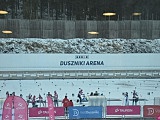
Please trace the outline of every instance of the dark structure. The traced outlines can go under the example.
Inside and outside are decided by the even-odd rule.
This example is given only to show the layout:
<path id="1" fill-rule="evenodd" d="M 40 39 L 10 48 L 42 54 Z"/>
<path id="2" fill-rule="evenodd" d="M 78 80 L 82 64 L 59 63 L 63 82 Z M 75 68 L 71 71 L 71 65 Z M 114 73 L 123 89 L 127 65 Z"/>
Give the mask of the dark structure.
<path id="1" fill-rule="evenodd" d="M 2 0 L 0 6 L 1 10 L 4 10 L 8 12 L 8 14 L 0 14 L 0 31 L 5 30 L 10 30 L 14 33 L 8 35 L 0 33 L 0 38 L 7 38 L 11 37 L 16 38 L 60 38 L 64 39 L 73 38 L 128 38 L 134 39 L 141 38 L 151 39 L 155 39 L 160 37 L 160 11 L 159 7 L 160 3 L 160 0 L 153 0 L 155 1 L 147 0 L 100 0 L 102 1 L 96 0 L 10 0 Z M 102 14 L 107 12 L 111 12 L 116 14 L 113 16 L 105 16 Z M 99 33 L 98 35 L 91 35 L 87 33 L 91 31 L 95 31 Z"/>
<path id="2" fill-rule="evenodd" d="M 110 19 L 113 20 L 131 20 L 135 19 L 150 20 L 160 20 L 160 8 L 159 10 L 160 1 L 158 0 L 100 0 L 102 1 L 96 0 L 1 0 L 0 8 L 9 12 L 10 13 L 4 16 L 0 16 L 0 18 L 5 19 L 31 19 L 62 20 L 98 20 L 98 21 L 109 19 L 105 17 L 106 16 L 101 15 L 105 12 L 114 12 L 117 14 L 111 18 Z M 133 16 L 132 14 L 134 13 L 137 12 L 141 13 L 141 16 Z"/>
<path id="3" fill-rule="evenodd" d="M 14 33 L 10 34 L 4 34 L 0 32 L 0 37 L 3 38 L 59 38 L 63 39 L 76 38 L 115 38 L 136 39 L 156 39 L 160 38 L 160 21 L 154 20 L 132 20 L 112 21 L 114 20 L 98 21 L 78 20 L 77 21 L 55 20 L 28 20 L 22 19 L 24 20 L 16 19 L 0 19 L 0 31 L 7 30 L 10 30 Z M 95 31 L 99 33 L 100 34 L 92 35 L 87 33 L 91 31 Z"/>

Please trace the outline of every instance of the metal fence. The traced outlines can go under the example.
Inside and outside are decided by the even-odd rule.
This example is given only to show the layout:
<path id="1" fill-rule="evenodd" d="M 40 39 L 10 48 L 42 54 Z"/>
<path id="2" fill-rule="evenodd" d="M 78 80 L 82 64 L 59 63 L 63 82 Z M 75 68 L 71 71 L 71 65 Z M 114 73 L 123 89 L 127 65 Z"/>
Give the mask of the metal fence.
<path id="1" fill-rule="evenodd" d="M 82 21 L 76 21 L 56 20 L 40 20 L 10 19 L 0 19 L 0 31 L 6 30 L 12 30 L 13 34 L 4 34 L 0 32 L 0 37 L 3 38 L 51 38 L 55 39 L 56 38 L 66 39 L 73 38 L 117 38 L 136 39 L 156 39 L 160 38 L 160 21 L 156 20 L 132 20 L 114 21 L 110 20 L 102 21 Z M 95 31 L 99 33 L 100 34 L 94 35 L 88 34 L 89 31 Z"/>

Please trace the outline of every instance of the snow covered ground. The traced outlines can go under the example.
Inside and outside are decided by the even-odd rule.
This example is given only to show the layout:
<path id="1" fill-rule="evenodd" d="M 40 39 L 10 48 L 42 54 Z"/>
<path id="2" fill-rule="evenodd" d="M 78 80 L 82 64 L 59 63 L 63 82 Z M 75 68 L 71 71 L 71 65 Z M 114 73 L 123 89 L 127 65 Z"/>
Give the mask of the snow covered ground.
<path id="1" fill-rule="evenodd" d="M 160 79 L 109 79 L 75 79 L 55 80 L 49 79 L 51 80 L 45 79 L 47 80 L 14 80 L 0 81 L 1 86 L 0 90 L 1 88 L 0 94 L 1 98 L 5 98 L 6 96 L 5 94 L 8 90 L 10 93 L 15 92 L 17 96 L 18 95 L 22 94 L 24 99 L 31 93 L 32 95 L 36 95 L 38 97 L 39 93 L 40 94 L 42 95 L 44 99 L 46 99 L 46 95 L 49 91 L 52 95 L 55 90 L 58 92 L 59 96 L 59 100 L 62 100 L 66 94 L 68 98 L 73 100 L 75 105 L 80 104 L 76 102 L 79 89 L 79 88 L 83 89 L 83 93 L 87 96 L 88 95 L 92 92 L 98 91 L 99 93 L 104 95 L 106 98 L 115 99 L 121 99 L 122 101 L 111 101 L 107 104 L 112 105 L 123 105 L 123 100 L 124 96 L 123 97 L 122 93 L 127 92 L 129 93 L 129 99 L 131 99 L 133 90 L 136 90 L 139 96 L 139 98 L 143 99 L 147 99 L 149 101 L 140 101 L 139 104 L 142 105 L 153 105 L 154 103 L 154 97 L 160 97 L 159 95 L 160 87 Z M 59 103 L 60 107 L 63 104 Z M 130 106 L 132 103 L 132 101 L 130 101 Z"/>

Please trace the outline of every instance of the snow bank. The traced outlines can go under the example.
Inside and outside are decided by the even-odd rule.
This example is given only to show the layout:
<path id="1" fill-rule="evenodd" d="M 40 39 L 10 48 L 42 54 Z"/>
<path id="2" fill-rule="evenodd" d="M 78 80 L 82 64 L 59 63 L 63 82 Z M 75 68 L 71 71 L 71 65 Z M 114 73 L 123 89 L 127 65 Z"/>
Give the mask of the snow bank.
<path id="1" fill-rule="evenodd" d="M 102 38 L 90 39 L 77 38 L 73 39 L 50 39 L 30 38 L 20 39 L 14 38 L 1 38 L 0 41 L 0 53 L 17 53 L 15 54 L 23 53 L 27 53 L 25 54 L 32 53 L 58 53 L 77 54 L 91 54 L 102 53 L 100 54 L 107 53 L 160 53 L 160 39 L 149 40 L 147 39 L 119 39 L 121 38 L 113 39 L 106 39 Z"/>

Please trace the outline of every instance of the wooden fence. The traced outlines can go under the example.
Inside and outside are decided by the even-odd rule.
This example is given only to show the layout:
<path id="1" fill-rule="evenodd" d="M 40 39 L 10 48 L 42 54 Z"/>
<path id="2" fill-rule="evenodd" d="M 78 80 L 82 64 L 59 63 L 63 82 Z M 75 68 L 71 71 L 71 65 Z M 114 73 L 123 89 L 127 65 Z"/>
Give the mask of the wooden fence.
<path id="1" fill-rule="evenodd" d="M 52 39 L 59 38 L 63 39 L 78 38 L 117 38 L 136 39 L 140 39 L 138 38 L 145 39 L 156 39 L 160 38 L 160 21 L 154 20 L 134 20 L 114 21 L 109 20 L 103 21 L 76 21 L 56 20 L 38 20 L 12 19 L 0 19 L 0 31 L 4 30 L 11 30 L 14 32 L 11 34 L 4 34 L 0 32 L 0 37 L 3 38 L 54 38 Z M 91 35 L 87 33 L 90 31 L 96 31 L 100 33 L 97 35 Z"/>

